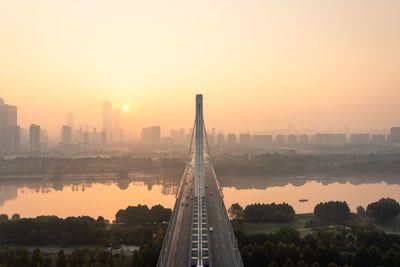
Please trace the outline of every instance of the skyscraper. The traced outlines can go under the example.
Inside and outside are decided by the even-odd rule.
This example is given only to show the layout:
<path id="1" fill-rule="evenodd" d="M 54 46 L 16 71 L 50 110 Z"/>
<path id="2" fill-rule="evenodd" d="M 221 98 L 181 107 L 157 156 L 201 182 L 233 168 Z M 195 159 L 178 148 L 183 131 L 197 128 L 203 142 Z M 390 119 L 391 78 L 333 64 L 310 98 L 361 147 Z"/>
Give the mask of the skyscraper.
<path id="1" fill-rule="evenodd" d="M 113 116 L 112 111 L 112 107 L 110 102 L 105 101 L 104 103 L 103 101 L 103 124 L 102 131 L 106 133 L 109 138 L 111 136 L 112 128 L 112 118 Z"/>
<path id="2" fill-rule="evenodd" d="M 161 135 L 161 130 L 160 126 L 153 126 L 151 127 L 143 128 L 141 134 L 141 140 L 143 144 L 158 144 L 160 143 Z"/>
<path id="3" fill-rule="evenodd" d="M 5 104 L 4 100 L 0 97 L 0 153 L 5 153 L 13 151 L 13 146 L 17 141 L 19 144 L 19 140 L 13 140 L 18 136 L 14 134 L 17 124 L 17 107 L 15 106 Z"/>
<path id="4" fill-rule="evenodd" d="M 40 153 L 41 151 L 41 129 L 39 125 L 32 124 L 30 127 L 29 131 L 30 141 L 30 147 L 31 153 Z"/>
<path id="5" fill-rule="evenodd" d="M 64 125 L 62 128 L 62 143 L 65 144 L 71 144 L 72 138 L 72 130 L 71 126 L 67 125 Z"/>

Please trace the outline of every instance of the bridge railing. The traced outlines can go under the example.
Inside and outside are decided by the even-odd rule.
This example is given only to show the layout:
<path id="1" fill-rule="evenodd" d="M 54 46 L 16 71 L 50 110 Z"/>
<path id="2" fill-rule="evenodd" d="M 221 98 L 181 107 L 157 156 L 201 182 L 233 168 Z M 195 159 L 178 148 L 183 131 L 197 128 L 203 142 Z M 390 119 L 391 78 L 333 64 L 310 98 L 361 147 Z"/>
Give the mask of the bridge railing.
<path id="1" fill-rule="evenodd" d="M 210 169 L 212 170 L 213 176 L 217 185 L 218 189 L 220 193 L 221 201 L 218 201 L 222 207 L 224 219 L 224 222 L 227 228 L 229 237 L 228 236 L 230 246 L 232 250 L 234 253 L 235 260 L 234 262 L 236 267 L 243 267 L 244 265 L 241 256 L 234 233 L 234 231 L 230 222 L 230 220 L 227 214 L 227 212 L 225 204 L 223 200 L 224 196 L 223 197 L 222 189 L 219 184 L 214 168 L 210 163 Z"/>
<path id="2" fill-rule="evenodd" d="M 181 183 L 180 187 L 177 193 L 176 198 L 175 204 L 170 219 L 164 239 L 160 253 L 157 264 L 157 267 L 162 267 L 166 266 L 166 262 L 165 261 L 167 260 L 166 256 L 171 242 L 172 232 L 175 228 L 176 218 L 180 203 L 183 192 L 182 187 L 183 187 L 183 183 L 186 181 L 188 169 L 189 169 L 189 164 L 187 164 L 187 165 L 184 172 L 182 176 Z"/>

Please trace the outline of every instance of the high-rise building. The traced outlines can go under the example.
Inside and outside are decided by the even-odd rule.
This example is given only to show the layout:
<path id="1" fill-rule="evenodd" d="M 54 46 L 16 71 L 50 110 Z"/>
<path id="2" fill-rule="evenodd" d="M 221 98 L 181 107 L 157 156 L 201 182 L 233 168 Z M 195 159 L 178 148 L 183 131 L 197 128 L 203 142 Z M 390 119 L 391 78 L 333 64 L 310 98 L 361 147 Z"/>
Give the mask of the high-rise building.
<path id="1" fill-rule="evenodd" d="M 161 127 L 159 126 L 153 126 L 151 127 L 143 128 L 141 134 L 141 140 L 143 144 L 159 144 L 161 139 Z"/>
<path id="2" fill-rule="evenodd" d="M 13 144 L 17 141 L 13 139 L 16 137 L 15 131 L 17 124 L 17 107 L 11 105 L 5 104 L 4 100 L 0 97 L 0 153 L 6 153 L 14 151 Z"/>
<path id="3" fill-rule="evenodd" d="M 370 141 L 370 135 L 367 133 L 359 133 L 355 134 L 351 134 L 351 143 L 354 144 L 368 144 Z"/>
<path id="4" fill-rule="evenodd" d="M 218 146 L 223 146 L 225 142 L 225 137 L 223 133 L 218 133 L 217 135 L 216 142 Z"/>
<path id="5" fill-rule="evenodd" d="M 31 153 L 40 153 L 41 151 L 41 127 L 38 125 L 32 124 L 29 129 L 30 143 L 30 149 Z"/>
<path id="6" fill-rule="evenodd" d="M 12 127 L 11 132 L 11 152 L 20 152 L 21 142 L 21 131 L 20 126 L 16 125 L 17 126 Z"/>
<path id="7" fill-rule="evenodd" d="M 67 113 L 67 116 L 66 125 L 70 127 L 71 129 L 71 142 L 73 142 L 74 141 L 74 137 L 73 132 L 74 134 L 74 115 L 71 113 Z"/>
<path id="8" fill-rule="evenodd" d="M 234 133 L 230 133 L 228 134 L 227 135 L 227 144 L 228 146 L 232 146 L 236 145 L 237 141 L 237 137 Z"/>
<path id="9" fill-rule="evenodd" d="M 263 135 L 257 134 L 252 136 L 252 146 L 256 148 L 264 148 L 271 145 L 272 143 L 272 135 Z"/>
<path id="10" fill-rule="evenodd" d="M 247 146 L 247 147 L 251 145 L 251 135 L 249 134 L 242 133 L 241 135 L 240 133 L 239 140 L 239 144 L 242 146 Z"/>
<path id="11" fill-rule="evenodd" d="M 103 101 L 103 122 L 102 131 L 104 131 L 107 135 L 109 137 L 111 136 L 113 123 L 113 118 L 112 107 L 110 102 L 105 101 L 104 103 Z"/>
<path id="12" fill-rule="evenodd" d="M 323 145 L 337 146 L 341 146 L 346 144 L 346 134 L 342 134 L 338 133 L 334 134 L 323 134 L 317 133 L 315 138 L 316 140 L 316 144 Z"/>
<path id="13" fill-rule="evenodd" d="M 288 136 L 288 144 L 293 145 L 295 145 L 297 141 L 296 135 L 291 134 L 289 135 Z"/>
<path id="14" fill-rule="evenodd" d="M 185 142 L 185 132 L 184 128 L 182 128 L 178 130 L 171 129 L 171 133 L 170 136 L 174 144 L 184 144 Z"/>
<path id="15" fill-rule="evenodd" d="M 390 135 L 388 137 L 388 142 L 391 143 L 400 143 L 400 127 L 392 127 L 390 130 Z"/>
<path id="16" fill-rule="evenodd" d="M 303 145 L 305 145 L 309 143 L 309 136 L 305 134 L 302 134 L 300 137 L 300 143 Z"/>
<path id="17" fill-rule="evenodd" d="M 284 137 L 285 136 L 280 134 L 276 136 L 276 144 L 279 145 L 283 145 L 284 143 L 284 139 L 285 141 Z"/>
<path id="18" fill-rule="evenodd" d="M 72 140 L 72 130 L 71 126 L 67 125 L 63 125 L 62 130 L 62 143 L 65 144 L 71 144 Z"/>
<path id="19" fill-rule="evenodd" d="M 386 136 L 383 134 L 375 134 L 371 135 L 371 144 L 380 145 L 382 145 L 386 143 Z"/>

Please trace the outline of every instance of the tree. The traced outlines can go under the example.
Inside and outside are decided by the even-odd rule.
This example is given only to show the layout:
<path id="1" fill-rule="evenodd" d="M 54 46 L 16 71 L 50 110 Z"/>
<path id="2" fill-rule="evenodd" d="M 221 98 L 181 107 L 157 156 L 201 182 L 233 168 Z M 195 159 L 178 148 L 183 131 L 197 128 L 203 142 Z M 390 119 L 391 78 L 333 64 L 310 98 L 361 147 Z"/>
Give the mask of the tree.
<path id="1" fill-rule="evenodd" d="M 295 212 L 292 206 L 286 203 L 278 204 L 274 203 L 268 204 L 262 204 L 256 203 L 258 204 L 252 204 L 247 206 L 244 210 L 244 220 L 251 222 L 289 222 L 294 220 Z"/>
<path id="2" fill-rule="evenodd" d="M 364 217 L 366 213 L 365 208 L 361 206 L 359 206 L 356 208 L 356 212 L 359 217 Z"/>
<path id="3" fill-rule="evenodd" d="M 274 261 L 272 262 L 269 264 L 268 263 L 268 267 L 279 267 L 278 263 L 277 263 Z"/>
<path id="4" fill-rule="evenodd" d="M 311 249 L 309 245 L 306 245 L 303 249 L 302 256 L 303 260 L 307 263 L 309 264 L 313 263 L 315 259 L 314 255 L 314 251 Z"/>
<path id="5" fill-rule="evenodd" d="M 237 203 L 235 203 L 231 205 L 231 206 L 228 210 L 228 212 L 230 219 L 235 220 L 243 220 L 244 218 L 244 212 L 243 207 L 242 207 Z"/>
<path id="6" fill-rule="evenodd" d="M 146 267 L 150 267 L 155 265 L 158 257 L 157 256 L 152 247 L 148 245 L 143 246 L 142 255 L 143 266 Z"/>
<path id="7" fill-rule="evenodd" d="M 15 221 L 20 220 L 20 215 L 16 213 L 17 214 L 13 214 L 11 218 L 11 221 Z"/>
<path id="8" fill-rule="evenodd" d="M 279 267 L 279 265 L 274 261 L 270 263 L 267 267 Z"/>
<path id="9" fill-rule="evenodd" d="M 320 203 L 315 206 L 314 211 L 314 215 L 319 218 L 324 220 L 336 222 L 340 222 L 349 218 L 350 216 L 350 209 L 347 203 L 346 202 L 336 201 L 329 201 L 331 202 Z"/>
<path id="10" fill-rule="evenodd" d="M 132 259 L 132 263 L 131 267 L 138 267 L 142 266 L 142 261 L 140 256 L 137 250 L 136 249 L 133 253 Z"/>
<path id="11" fill-rule="evenodd" d="M 34 250 L 33 251 L 31 258 L 31 267 L 41 267 L 43 263 L 43 259 L 41 251 L 38 248 Z"/>
<path id="12" fill-rule="evenodd" d="M 287 260 L 283 266 L 284 267 L 296 267 L 296 266 L 290 258 L 288 259 Z"/>
<path id="13" fill-rule="evenodd" d="M 56 267 L 66 267 L 67 265 L 67 261 L 63 250 L 60 250 L 58 253 L 58 255 L 56 261 Z"/>
<path id="14" fill-rule="evenodd" d="M 6 214 L 0 214 L 0 224 L 4 222 L 7 222 L 9 219 L 8 215 Z"/>
<path id="15" fill-rule="evenodd" d="M 298 260 L 296 267 L 308 267 L 309 265 L 303 261 L 301 259 L 299 262 Z"/>
<path id="16" fill-rule="evenodd" d="M 400 205 L 396 200 L 389 198 L 383 198 L 378 201 L 370 204 L 369 204 L 366 211 L 367 215 L 379 221 L 388 221 L 393 219 L 400 215 Z"/>

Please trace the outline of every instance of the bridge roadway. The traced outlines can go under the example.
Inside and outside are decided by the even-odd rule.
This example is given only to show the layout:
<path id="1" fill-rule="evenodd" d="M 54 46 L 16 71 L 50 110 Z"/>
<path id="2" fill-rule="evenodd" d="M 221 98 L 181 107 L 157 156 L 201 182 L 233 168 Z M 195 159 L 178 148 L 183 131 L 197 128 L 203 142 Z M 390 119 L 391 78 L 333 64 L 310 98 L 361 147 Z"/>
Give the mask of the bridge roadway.
<path id="1" fill-rule="evenodd" d="M 158 263 L 157 267 L 186 267 L 191 266 L 192 229 L 193 221 L 193 199 L 192 201 L 194 186 L 194 160 L 192 160 L 185 170 L 177 196 L 176 202 L 167 231 Z M 228 218 L 222 196 L 214 170 L 206 159 L 204 163 L 205 171 L 206 196 L 205 197 L 208 221 L 208 228 L 213 226 L 213 232 L 208 232 L 209 266 L 214 267 L 243 267 L 243 265 L 232 228 Z"/>

